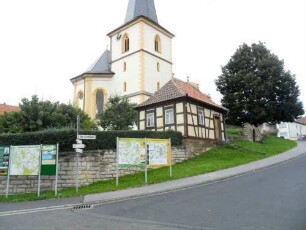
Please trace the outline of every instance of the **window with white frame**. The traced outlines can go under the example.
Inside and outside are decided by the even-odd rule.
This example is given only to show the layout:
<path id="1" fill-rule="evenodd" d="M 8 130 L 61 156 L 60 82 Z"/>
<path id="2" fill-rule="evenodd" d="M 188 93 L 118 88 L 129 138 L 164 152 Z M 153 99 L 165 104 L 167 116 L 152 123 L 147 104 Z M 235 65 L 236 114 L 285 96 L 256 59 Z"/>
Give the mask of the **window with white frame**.
<path id="1" fill-rule="evenodd" d="M 199 109 L 198 112 L 198 121 L 199 125 L 205 125 L 204 110 L 203 109 Z"/>
<path id="2" fill-rule="evenodd" d="M 170 109 L 166 109 L 165 112 L 165 123 L 166 125 L 173 124 L 174 124 L 174 109 L 172 108 L 168 108 Z"/>
<path id="3" fill-rule="evenodd" d="M 155 117 L 154 112 L 150 112 L 152 113 L 148 113 L 147 116 L 146 121 L 147 127 L 154 127 L 155 125 Z"/>

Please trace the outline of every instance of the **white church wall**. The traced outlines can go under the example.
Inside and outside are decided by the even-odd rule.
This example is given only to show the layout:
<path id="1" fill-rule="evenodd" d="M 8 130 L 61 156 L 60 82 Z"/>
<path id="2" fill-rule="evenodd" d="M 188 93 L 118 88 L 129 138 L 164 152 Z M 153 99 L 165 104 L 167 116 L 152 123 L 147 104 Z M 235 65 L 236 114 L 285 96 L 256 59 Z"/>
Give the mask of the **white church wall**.
<path id="1" fill-rule="evenodd" d="M 159 31 L 145 23 L 144 24 L 144 49 L 150 52 L 159 57 L 161 57 L 165 59 L 170 62 L 172 62 L 172 39 L 167 36 L 163 33 Z M 156 52 L 155 49 L 155 36 L 158 34 L 161 40 L 161 53 Z"/>
<path id="2" fill-rule="evenodd" d="M 111 56 L 112 61 L 116 60 L 134 52 L 140 49 L 139 37 L 140 29 L 139 24 L 135 24 L 130 27 L 119 32 L 113 36 L 112 35 L 111 42 L 112 47 L 111 52 L 112 52 Z M 124 34 L 126 34 L 127 32 L 129 39 L 129 51 L 122 53 L 122 41 Z M 120 39 L 117 39 L 118 34 L 122 35 Z"/>
<path id="3" fill-rule="evenodd" d="M 121 60 L 117 61 L 112 64 L 112 71 L 116 73 L 116 74 L 113 79 L 113 83 L 112 88 L 111 90 L 112 94 L 116 94 L 122 96 L 136 92 L 140 91 L 141 90 L 140 79 L 140 71 L 141 73 L 140 64 L 140 55 L 139 53 L 127 57 Z M 123 87 L 125 81 L 127 85 L 127 89 L 126 92 L 123 92 Z M 124 71 L 124 63 L 126 63 L 126 71 Z"/>
<path id="4" fill-rule="evenodd" d="M 158 90 L 157 89 L 157 84 L 159 81 L 161 87 L 166 84 L 170 79 L 171 81 L 172 73 L 172 65 L 159 59 L 147 53 L 144 54 L 145 70 L 145 88 L 147 92 L 153 93 Z M 157 71 L 157 61 L 160 65 L 160 71 Z"/>

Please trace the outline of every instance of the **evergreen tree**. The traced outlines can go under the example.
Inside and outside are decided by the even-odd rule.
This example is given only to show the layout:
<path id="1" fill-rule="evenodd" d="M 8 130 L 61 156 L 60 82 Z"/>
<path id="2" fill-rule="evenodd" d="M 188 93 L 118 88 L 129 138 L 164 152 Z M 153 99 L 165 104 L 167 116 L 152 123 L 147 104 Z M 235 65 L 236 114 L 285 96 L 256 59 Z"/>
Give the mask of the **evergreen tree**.
<path id="1" fill-rule="evenodd" d="M 264 44 L 260 42 L 259 44 L 253 44 L 249 47 L 246 43 L 239 47 L 230 60 L 222 69 L 222 74 L 216 81 L 217 89 L 223 96 L 222 105 L 230 110 L 228 116 L 228 123 L 238 125 L 247 122 L 257 125 L 268 122 L 272 123 L 285 122 L 291 122 L 304 113 L 303 105 L 299 98 L 300 92 L 296 82 L 295 77 L 291 72 L 284 69 L 284 61 L 279 59 L 276 55 L 266 48 Z"/>

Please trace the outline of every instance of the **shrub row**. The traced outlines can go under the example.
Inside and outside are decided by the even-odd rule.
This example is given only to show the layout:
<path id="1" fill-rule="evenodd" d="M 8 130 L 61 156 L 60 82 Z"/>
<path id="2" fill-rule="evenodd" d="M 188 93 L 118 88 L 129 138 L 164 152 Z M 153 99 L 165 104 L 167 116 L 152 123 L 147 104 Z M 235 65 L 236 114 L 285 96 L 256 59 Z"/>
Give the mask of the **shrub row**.
<path id="1" fill-rule="evenodd" d="M 182 135 L 180 132 L 170 131 L 162 132 L 140 131 L 81 131 L 80 134 L 89 135 L 94 135 L 98 136 L 96 140 L 83 140 L 83 142 L 86 146 L 86 150 L 116 149 L 116 137 L 129 138 L 148 138 L 167 139 L 171 138 L 171 143 L 173 146 L 182 145 Z M 54 144 L 59 143 L 60 151 L 69 151 L 73 150 L 72 146 L 76 141 L 76 130 L 68 129 L 62 130 L 51 130 L 35 132 L 18 134 L 6 134 L 0 135 L 0 145 L 25 145 L 48 144 Z"/>

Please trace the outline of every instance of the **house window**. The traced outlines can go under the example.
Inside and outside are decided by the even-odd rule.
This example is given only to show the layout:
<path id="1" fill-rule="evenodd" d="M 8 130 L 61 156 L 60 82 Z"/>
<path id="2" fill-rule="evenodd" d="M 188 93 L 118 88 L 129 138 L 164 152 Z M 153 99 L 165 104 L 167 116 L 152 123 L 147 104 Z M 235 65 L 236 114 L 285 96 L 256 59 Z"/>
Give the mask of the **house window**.
<path id="1" fill-rule="evenodd" d="M 98 119 L 102 113 L 103 111 L 104 97 L 103 92 L 99 91 L 96 94 L 96 119 Z"/>
<path id="2" fill-rule="evenodd" d="M 152 113 L 148 113 L 147 115 L 146 122 L 146 126 L 149 127 L 155 127 L 155 115 L 152 111 Z"/>
<path id="3" fill-rule="evenodd" d="M 126 62 L 124 62 L 123 66 L 123 70 L 125 73 L 127 69 L 127 65 Z"/>
<path id="4" fill-rule="evenodd" d="M 199 109 L 198 112 L 198 123 L 199 125 L 203 125 L 204 127 L 205 123 L 204 114 L 204 110 L 203 109 Z"/>
<path id="5" fill-rule="evenodd" d="M 154 48 L 155 46 L 155 51 L 159 53 L 161 53 L 161 40 L 159 36 L 157 34 L 155 37 Z"/>
<path id="6" fill-rule="evenodd" d="M 157 85 L 157 90 L 161 89 L 160 88 L 160 82 L 158 82 Z"/>
<path id="7" fill-rule="evenodd" d="M 127 84 L 128 83 L 124 82 L 123 87 L 123 92 L 126 92 L 127 90 Z"/>
<path id="8" fill-rule="evenodd" d="M 157 62 L 157 71 L 160 72 L 160 64 L 161 63 Z"/>
<path id="9" fill-rule="evenodd" d="M 170 109 L 166 109 L 165 112 L 165 123 L 166 125 L 173 124 L 174 124 L 174 109 L 172 108 Z"/>
<path id="10" fill-rule="evenodd" d="M 129 51 L 129 38 L 127 34 L 124 34 L 122 38 L 122 53 Z"/>

